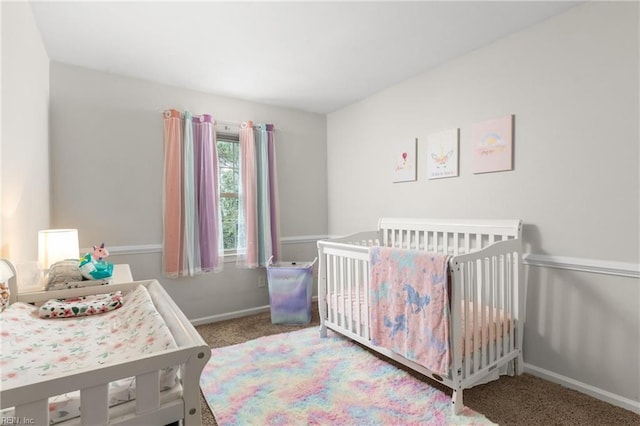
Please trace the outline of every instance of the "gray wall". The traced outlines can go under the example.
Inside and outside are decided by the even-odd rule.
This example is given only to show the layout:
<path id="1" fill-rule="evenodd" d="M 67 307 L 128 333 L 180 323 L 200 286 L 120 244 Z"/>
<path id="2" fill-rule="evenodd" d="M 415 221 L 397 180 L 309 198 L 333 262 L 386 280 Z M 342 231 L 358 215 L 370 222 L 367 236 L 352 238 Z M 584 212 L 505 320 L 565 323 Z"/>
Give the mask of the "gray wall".
<path id="1" fill-rule="evenodd" d="M 524 222 L 525 250 L 548 262 L 561 257 L 583 265 L 606 265 L 614 260 L 637 270 L 639 255 L 639 62 L 638 3 L 607 2 L 582 4 L 564 14 L 447 63 L 327 116 L 329 233 L 342 234 L 375 228 L 379 216 L 497 218 L 521 218 Z M 528 287 L 525 360 L 538 374 L 572 379 L 633 401 L 640 401 L 640 287 L 638 280 L 531 265 L 527 269 Z M 471 173 L 470 141 L 471 123 L 515 113 L 515 167 L 514 171 L 475 175 Z M 460 127 L 460 177 L 428 181 L 425 171 L 427 134 Z M 418 181 L 392 184 L 390 152 L 393 142 L 418 140 Z"/>
<path id="2" fill-rule="evenodd" d="M 0 257 L 11 259 L 18 269 L 20 286 L 27 287 L 32 283 L 25 283 L 20 278 L 27 276 L 25 268 L 37 258 L 37 231 L 49 227 L 49 165 L 48 158 L 49 60 L 28 2 L 0 2 L 2 51 L 1 80 L 2 106 L 1 111 L 0 180 Z"/>
<path id="3" fill-rule="evenodd" d="M 52 222 L 55 227 L 78 227 L 81 248 L 104 241 L 113 251 L 112 262 L 131 264 L 134 279 L 158 278 L 190 319 L 202 319 L 237 311 L 268 305 L 267 288 L 257 288 L 258 274 L 264 274 L 264 268 L 256 270 L 236 269 L 234 263 L 226 263 L 223 273 L 202 275 L 194 278 L 168 279 L 161 275 L 161 254 L 157 247 L 162 241 L 163 124 L 161 112 L 167 108 L 185 109 L 197 113 L 210 113 L 219 120 L 235 122 L 250 120 L 275 123 L 280 204 L 281 233 L 285 240 L 283 250 L 285 259 L 302 260 L 315 254 L 314 241 L 306 242 L 305 236 L 327 235 L 326 153 L 326 116 L 215 96 L 53 62 L 51 66 L 51 150 Z"/>

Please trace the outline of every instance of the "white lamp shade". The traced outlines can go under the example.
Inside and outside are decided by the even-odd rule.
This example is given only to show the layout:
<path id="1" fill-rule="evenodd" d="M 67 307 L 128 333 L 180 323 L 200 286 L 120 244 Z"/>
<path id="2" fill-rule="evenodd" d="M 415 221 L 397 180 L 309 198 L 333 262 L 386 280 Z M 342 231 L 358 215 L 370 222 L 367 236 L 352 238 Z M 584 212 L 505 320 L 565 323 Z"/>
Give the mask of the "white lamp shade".
<path id="1" fill-rule="evenodd" d="M 41 269 L 49 269 L 52 264 L 59 261 L 67 259 L 79 259 L 79 248 L 78 231 L 75 229 L 51 229 L 38 232 L 38 264 Z"/>

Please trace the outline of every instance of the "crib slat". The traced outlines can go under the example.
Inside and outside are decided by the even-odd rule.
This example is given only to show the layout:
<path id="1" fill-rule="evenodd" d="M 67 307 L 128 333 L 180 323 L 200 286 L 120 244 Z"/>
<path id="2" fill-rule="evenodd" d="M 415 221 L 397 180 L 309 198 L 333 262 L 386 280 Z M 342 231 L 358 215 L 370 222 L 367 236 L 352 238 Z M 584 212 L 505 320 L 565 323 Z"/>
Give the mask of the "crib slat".
<path id="1" fill-rule="evenodd" d="M 363 267 L 364 295 L 363 311 L 364 327 L 364 336 L 367 340 L 370 339 L 369 304 L 369 299 L 370 279 L 368 271 L 370 270 L 370 264 L 368 260 L 362 262 Z"/>
<path id="2" fill-rule="evenodd" d="M 517 262 L 511 263 L 510 261 L 510 269 L 509 304 L 509 315 L 512 320 L 510 329 L 509 350 L 513 350 L 515 347 L 515 325 L 514 316 L 516 312 L 514 304 L 518 297 L 518 289 L 516 285 L 514 285 L 518 272 L 518 266 Z M 512 261 L 514 261 L 513 256 L 512 254 Z"/>
<path id="3" fill-rule="evenodd" d="M 356 259 L 355 266 L 355 292 L 356 302 L 355 304 L 357 309 L 356 312 L 356 322 L 355 326 L 357 335 L 361 335 L 362 331 L 361 324 L 362 320 L 361 309 L 362 304 L 361 295 L 361 275 L 362 261 Z"/>
<path id="4" fill-rule="evenodd" d="M 339 280 L 339 298 L 342 306 L 339 309 L 340 314 L 339 315 L 339 323 L 342 327 L 346 327 L 345 322 L 346 303 L 345 292 L 345 258 L 341 257 L 339 260 L 339 274 L 338 272 Z"/>
<path id="5" fill-rule="evenodd" d="M 484 345 L 484 340 L 486 337 L 485 325 L 486 311 L 485 313 L 486 305 L 486 286 L 485 288 L 487 270 L 486 265 L 486 259 L 482 259 L 478 262 L 480 263 L 479 276 L 479 287 L 478 291 L 480 300 L 478 304 L 479 338 L 477 349 L 479 352 L 480 364 L 476 370 L 486 367 L 486 353 Z"/>
<path id="6" fill-rule="evenodd" d="M 496 297 L 498 313 L 500 322 L 497 332 L 498 335 L 496 339 L 496 350 L 499 358 L 505 354 L 503 344 L 506 333 L 505 327 L 508 320 L 504 314 L 504 295 L 505 263 L 505 258 L 501 256 L 499 264 L 499 272 L 496 278 L 497 282 Z"/>
<path id="7" fill-rule="evenodd" d="M 346 287 L 348 302 L 347 318 L 348 330 L 353 331 L 353 278 L 353 265 L 354 259 L 348 257 L 346 267 L 347 268 L 346 275 L 347 282 Z"/>
<path id="8" fill-rule="evenodd" d="M 463 301 L 465 324 L 464 336 L 465 342 L 465 377 L 469 377 L 471 373 L 472 335 L 472 314 L 470 311 L 470 304 L 475 303 L 472 298 L 472 288 L 474 281 L 473 266 L 473 262 L 465 262 L 462 267 L 466 270 L 466 277 L 464 287 L 464 296 Z"/>
<path id="9" fill-rule="evenodd" d="M 488 307 L 489 311 L 489 317 L 488 321 L 489 327 L 488 335 L 489 341 L 488 345 L 489 347 L 489 363 L 493 363 L 496 359 L 495 349 L 496 339 L 496 323 L 494 318 L 495 306 L 495 292 L 494 290 L 497 264 L 497 259 L 495 256 L 491 258 L 491 265 L 488 284 L 489 284 L 489 298 L 490 302 Z"/>
<path id="10" fill-rule="evenodd" d="M 442 234 L 443 238 L 443 245 L 442 254 L 448 255 L 448 246 L 449 248 L 448 239 L 448 234 L 447 232 L 443 232 Z"/>
<path id="11" fill-rule="evenodd" d="M 511 262 L 509 262 L 508 274 L 509 284 L 508 288 L 507 309 L 508 315 L 511 321 L 509 331 L 509 339 L 507 347 L 509 351 L 513 349 L 515 344 L 514 335 L 515 322 L 514 321 L 514 308 L 513 304 L 514 298 L 514 275 L 513 266 Z"/>
<path id="12" fill-rule="evenodd" d="M 474 359 L 473 372 L 477 371 L 480 367 L 481 358 L 479 353 L 480 345 L 480 338 L 481 324 L 480 320 L 481 316 L 481 301 L 479 289 L 481 288 L 482 274 L 481 260 L 477 260 L 476 265 L 476 281 L 473 288 L 473 317 L 474 325 L 473 323 L 474 336 L 473 351 Z"/>
<path id="13" fill-rule="evenodd" d="M 505 256 L 505 259 L 503 267 L 503 276 L 501 279 L 502 285 L 501 306 L 503 318 L 502 339 L 502 354 L 505 355 L 508 351 L 508 337 L 509 329 L 511 326 L 511 317 L 508 311 L 508 299 L 509 277 L 509 265 L 508 256 Z"/>
<path id="14" fill-rule="evenodd" d="M 333 291 L 332 286 L 333 282 L 332 261 L 332 255 L 325 253 L 325 262 L 324 264 L 325 268 L 324 277 L 326 281 L 325 285 L 325 289 L 327 304 L 327 309 L 326 318 L 328 322 L 333 322 Z"/>
<path id="15" fill-rule="evenodd" d="M 338 270 L 337 264 L 338 260 L 335 256 L 331 256 L 331 288 L 329 291 L 332 298 L 332 302 L 335 301 L 335 308 L 333 303 L 331 305 L 331 315 L 329 315 L 329 320 L 333 323 L 337 322 L 336 314 L 337 315 L 336 311 L 338 310 L 338 303 L 339 303 L 337 290 Z"/>
<path id="16" fill-rule="evenodd" d="M 96 386 L 82 389 L 80 394 L 81 402 L 81 414 L 82 424 L 90 425 L 107 424 L 109 420 L 108 405 L 108 383 L 107 383 Z"/>

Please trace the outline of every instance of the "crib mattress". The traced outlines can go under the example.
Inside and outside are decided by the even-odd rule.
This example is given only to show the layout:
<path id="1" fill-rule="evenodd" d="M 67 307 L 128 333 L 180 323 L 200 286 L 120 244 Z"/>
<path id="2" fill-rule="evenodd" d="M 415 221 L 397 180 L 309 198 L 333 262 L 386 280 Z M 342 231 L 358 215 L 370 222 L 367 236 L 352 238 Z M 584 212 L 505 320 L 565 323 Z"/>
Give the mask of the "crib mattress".
<path id="1" fill-rule="evenodd" d="M 350 314 L 353 322 L 359 319 L 361 326 L 366 327 L 365 320 L 369 318 L 368 308 L 368 304 L 365 304 L 366 299 L 365 292 L 361 290 L 358 295 L 355 291 L 346 297 L 336 294 L 332 294 L 327 297 L 330 308 L 335 313 L 342 315 L 344 310 L 345 316 Z M 487 345 L 491 337 L 494 341 L 500 338 L 510 331 L 511 323 L 509 316 L 504 314 L 502 310 L 494 308 L 492 317 L 489 314 L 489 308 L 485 306 L 485 312 L 482 329 L 478 333 L 481 339 L 481 345 Z M 462 316 L 461 321 L 464 334 L 465 318 L 465 301 L 462 301 Z M 468 310 L 469 314 L 474 317 L 474 302 L 467 302 Z M 470 343 L 474 348 L 474 341 L 475 331 L 471 323 L 470 334 Z M 462 352 L 465 353 L 465 341 L 463 338 L 462 343 Z M 351 302 L 351 312 L 349 312 L 349 305 Z M 489 332 L 491 324 L 493 332 Z"/>
<path id="2" fill-rule="evenodd" d="M 12 304 L 0 314 L 0 379 L 2 386 L 15 385 L 55 375 L 62 375 L 76 370 L 120 363 L 139 356 L 177 347 L 175 341 L 162 317 L 155 308 L 146 287 L 140 286 L 125 296 L 122 308 L 101 314 L 81 317 L 48 319 L 39 318 L 37 307 L 20 302 Z M 79 392 L 73 392 L 50 398 L 50 416 L 53 424 L 79 416 Z M 109 406 L 115 406 L 135 399 L 135 377 L 112 382 L 109 387 Z M 162 370 L 160 377 L 161 390 L 180 389 L 177 366 Z M 1 415 L 11 415 L 4 410 Z"/>

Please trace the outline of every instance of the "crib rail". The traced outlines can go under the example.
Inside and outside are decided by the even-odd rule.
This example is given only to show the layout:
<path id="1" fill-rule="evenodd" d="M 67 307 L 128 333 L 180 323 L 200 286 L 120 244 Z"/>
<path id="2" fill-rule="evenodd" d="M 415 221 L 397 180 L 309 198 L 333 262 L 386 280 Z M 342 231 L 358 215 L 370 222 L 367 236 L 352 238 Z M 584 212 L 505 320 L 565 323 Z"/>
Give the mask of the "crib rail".
<path id="1" fill-rule="evenodd" d="M 482 372 L 492 370 L 520 356 L 522 347 L 522 326 L 524 317 L 520 284 L 520 266 L 521 246 L 519 240 L 510 240 L 496 243 L 481 252 L 458 256 L 451 259 L 450 264 L 453 284 L 451 297 L 452 305 L 452 318 L 451 340 L 453 347 L 453 371 L 458 377 L 464 387 L 469 387 L 480 377 Z"/>
<path id="2" fill-rule="evenodd" d="M 380 220 L 379 226 L 381 237 L 381 245 L 389 247 L 423 250 L 451 255 L 465 254 L 480 250 L 496 242 L 511 239 L 521 239 L 521 222 L 517 220 L 454 220 L 432 219 L 384 218 Z"/>
<path id="3" fill-rule="evenodd" d="M 368 315 L 369 303 L 368 297 L 369 275 L 369 247 L 378 245 L 377 233 L 369 233 L 365 235 L 359 234 L 336 241 L 322 241 L 318 243 L 319 253 L 320 284 L 318 294 L 321 320 L 325 319 L 341 328 L 352 337 L 360 337 L 369 340 L 369 319 Z M 322 327 L 321 332 L 326 337 L 326 327 Z M 324 326 L 326 321 L 321 321 Z"/>

